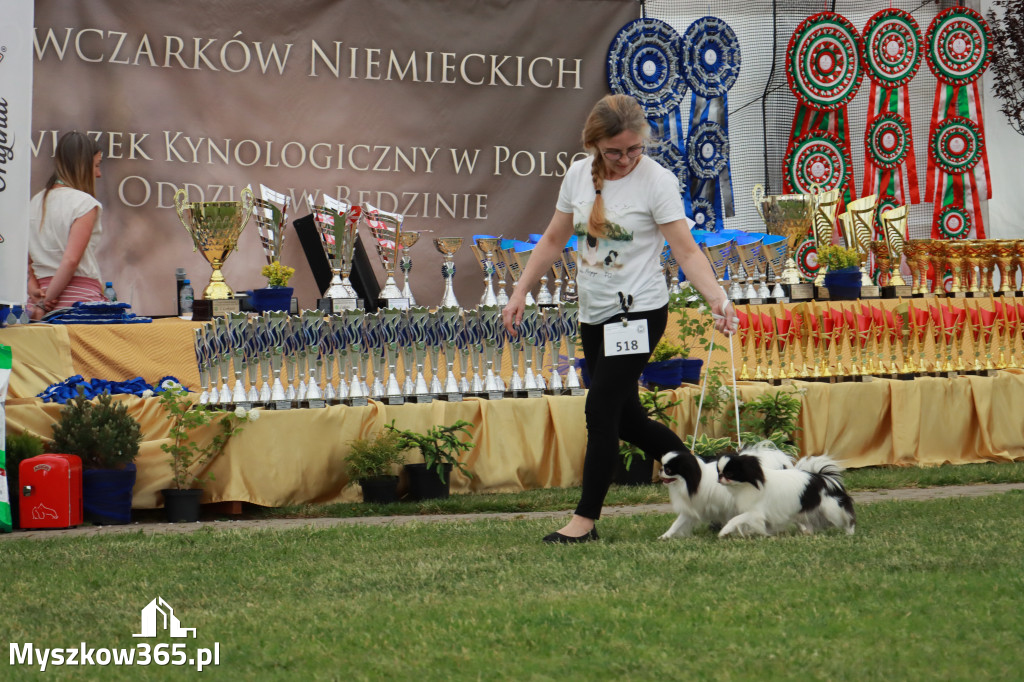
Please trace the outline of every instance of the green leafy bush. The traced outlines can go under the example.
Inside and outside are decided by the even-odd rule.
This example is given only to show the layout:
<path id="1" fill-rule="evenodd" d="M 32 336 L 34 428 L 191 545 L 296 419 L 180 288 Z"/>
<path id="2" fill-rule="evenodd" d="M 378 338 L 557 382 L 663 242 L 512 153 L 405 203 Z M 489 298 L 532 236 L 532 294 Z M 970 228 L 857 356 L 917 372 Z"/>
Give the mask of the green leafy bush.
<path id="1" fill-rule="evenodd" d="M 398 435 L 400 449 L 418 448 L 423 457 L 426 468 L 434 470 L 442 482 L 445 480 L 444 465 L 450 464 L 464 475 L 472 479 L 472 474 L 458 458 L 459 454 L 470 450 L 475 446 L 472 442 L 460 440 L 456 434 L 462 433 L 467 436 L 472 436 L 468 428 L 474 425 L 464 420 L 459 420 L 453 424 L 446 426 L 436 425 L 425 433 L 396 429 L 393 422 L 384 427 Z"/>
<path id="2" fill-rule="evenodd" d="M 380 431 L 373 439 L 358 439 L 351 442 L 349 454 L 346 460 L 345 470 L 351 485 L 361 480 L 393 475 L 393 467 L 402 465 L 405 461 L 401 440 L 397 432 L 388 430 Z"/>
<path id="3" fill-rule="evenodd" d="M 141 436 L 141 430 L 137 421 L 128 414 L 125 404 L 119 401 L 115 403 L 109 393 L 105 393 L 93 401 L 85 398 L 84 391 L 80 386 L 78 395 L 67 403 L 61 410 L 59 423 L 53 424 L 53 449 L 56 453 L 76 455 L 81 458 L 83 467 L 99 469 L 116 469 L 132 461 L 138 453 Z"/>

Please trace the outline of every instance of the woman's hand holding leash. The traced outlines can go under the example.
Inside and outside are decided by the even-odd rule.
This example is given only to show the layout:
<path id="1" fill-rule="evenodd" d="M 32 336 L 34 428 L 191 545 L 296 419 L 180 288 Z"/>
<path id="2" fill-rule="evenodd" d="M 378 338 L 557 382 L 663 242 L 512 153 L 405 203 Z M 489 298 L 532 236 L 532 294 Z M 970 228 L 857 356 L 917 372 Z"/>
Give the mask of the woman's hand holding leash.
<path id="1" fill-rule="evenodd" d="M 731 336 L 738 329 L 739 318 L 735 316 L 735 312 L 733 304 L 727 298 L 721 303 L 717 302 L 711 306 L 715 329 L 727 335 Z"/>

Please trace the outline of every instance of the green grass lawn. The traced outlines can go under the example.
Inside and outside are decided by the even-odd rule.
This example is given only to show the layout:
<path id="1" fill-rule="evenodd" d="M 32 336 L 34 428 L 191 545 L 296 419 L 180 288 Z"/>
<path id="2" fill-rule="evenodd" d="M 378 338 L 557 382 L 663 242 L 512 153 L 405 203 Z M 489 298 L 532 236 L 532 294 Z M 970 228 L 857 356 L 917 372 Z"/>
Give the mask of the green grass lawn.
<path id="1" fill-rule="evenodd" d="M 576 546 L 545 546 L 538 541 L 553 523 L 533 520 L 368 525 L 282 531 L 203 530 L 182 535 L 126 535 L 5 541 L 0 548 L 0 617 L 6 641 L 45 647 L 132 647 L 139 643 L 140 609 L 158 595 L 167 600 L 184 626 L 198 628 L 187 649 L 220 645 L 220 665 L 204 672 L 219 680 L 659 680 L 1003 680 L 1018 679 L 1024 666 L 1024 523 L 1024 493 L 1012 492 L 984 497 L 859 505 L 857 533 L 720 540 L 705 531 L 688 540 L 656 541 L 672 520 L 671 514 L 647 514 L 601 519 L 602 542 Z M 49 668 L 48 677 L 60 679 L 170 679 L 184 676 L 182 667 L 108 668 Z M 39 673 L 21 665 L 0 674 L 3 679 L 35 679 Z"/>

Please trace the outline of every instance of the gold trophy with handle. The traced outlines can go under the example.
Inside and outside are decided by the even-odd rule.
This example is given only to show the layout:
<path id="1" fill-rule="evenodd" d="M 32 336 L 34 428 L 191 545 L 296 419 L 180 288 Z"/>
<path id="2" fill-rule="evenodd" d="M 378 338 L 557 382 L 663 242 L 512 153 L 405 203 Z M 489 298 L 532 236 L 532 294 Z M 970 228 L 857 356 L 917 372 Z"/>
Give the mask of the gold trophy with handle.
<path id="1" fill-rule="evenodd" d="M 182 224 L 193 239 L 194 249 L 201 252 L 210 265 L 213 271 L 209 282 L 203 291 L 203 300 L 218 301 L 211 308 L 209 314 L 219 314 L 239 311 L 239 306 L 232 289 L 225 280 L 222 269 L 227 258 L 236 247 L 241 233 L 253 213 L 255 202 L 253 192 L 247 187 L 240 192 L 241 201 L 189 202 L 186 189 L 178 189 L 174 198 L 176 211 Z M 203 310 L 196 310 L 194 319 L 202 319 Z"/>

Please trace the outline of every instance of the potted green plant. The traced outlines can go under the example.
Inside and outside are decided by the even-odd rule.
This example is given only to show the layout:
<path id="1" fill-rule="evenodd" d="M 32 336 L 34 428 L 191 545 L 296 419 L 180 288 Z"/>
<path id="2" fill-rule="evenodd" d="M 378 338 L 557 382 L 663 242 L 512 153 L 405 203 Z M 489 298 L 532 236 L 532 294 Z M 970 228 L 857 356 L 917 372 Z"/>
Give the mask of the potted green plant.
<path id="1" fill-rule="evenodd" d="M 358 439 L 350 443 L 345 468 L 349 485 L 357 483 L 362 487 L 363 502 L 385 504 L 397 501 L 397 489 L 399 478 L 394 472 L 394 467 L 406 463 L 399 435 L 395 431 L 383 430 L 371 439 Z"/>
<path id="2" fill-rule="evenodd" d="M 669 310 L 670 314 L 675 314 L 679 330 L 678 337 L 682 344 L 676 347 L 666 342 L 662 349 L 665 353 L 674 352 L 670 357 L 681 366 L 680 381 L 668 387 L 674 387 L 684 383 L 699 383 L 704 359 L 696 356 L 706 354 L 714 329 L 714 322 L 705 299 L 696 289 L 685 282 L 681 293 L 670 296 Z M 716 343 L 712 348 L 720 349 Z M 651 384 L 660 384 L 656 380 Z"/>
<path id="3" fill-rule="evenodd" d="M 29 432 L 21 433 L 6 433 L 5 439 L 4 467 L 6 468 L 11 514 L 12 529 L 19 529 L 19 503 L 20 499 L 19 486 L 19 470 L 21 461 L 43 454 L 44 450 L 44 444 L 43 439 Z"/>
<path id="4" fill-rule="evenodd" d="M 464 420 L 459 420 L 448 426 L 436 425 L 425 433 L 396 429 L 393 423 L 385 425 L 385 429 L 397 433 L 401 450 L 417 448 L 424 459 L 423 463 L 404 464 L 404 468 L 408 478 L 410 492 L 413 498 L 419 500 L 439 498 L 447 498 L 450 493 L 450 474 L 453 467 L 470 479 L 473 475 L 459 459 L 460 453 L 467 452 L 474 447 L 472 442 L 460 439 L 458 434 L 471 436 L 469 429 L 473 424 Z"/>
<path id="5" fill-rule="evenodd" d="M 168 522 L 198 522 L 203 481 L 214 479 L 208 471 L 208 464 L 221 453 L 230 438 L 242 429 L 241 422 L 258 420 L 258 409 L 246 410 L 240 407 L 233 412 L 221 411 L 207 405 L 193 403 L 185 388 L 173 381 L 166 381 L 157 396 L 169 422 L 169 442 L 160 444 L 161 449 L 170 455 L 173 487 L 161 490 Z M 200 437 L 209 425 L 216 425 L 216 433 L 207 439 Z"/>
<path id="6" fill-rule="evenodd" d="M 853 300 L 859 298 L 861 289 L 860 256 L 856 250 L 836 245 L 829 245 L 819 250 L 818 255 L 819 264 L 827 269 L 825 274 L 824 285 L 828 290 L 830 300 Z"/>
<path id="7" fill-rule="evenodd" d="M 126 524 L 131 522 L 132 493 L 136 478 L 136 467 L 133 461 L 138 452 L 141 439 L 141 430 L 137 421 L 129 414 L 123 401 L 114 401 L 108 391 L 93 400 L 86 399 L 83 387 L 79 387 L 78 395 L 67 402 L 61 410 L 59 422 L 53 425 L 52 446 L 53 452 L 78 456 L 82 463 L 83 508 L 84 518 L 94 523 L 107 525 Z"/>
<path id="8" fill-rule="evenodd" d="M 288 287 L 288 282 L 295 272 L 294 268 L 282 265 L 279 261 L 275 260 L 262 268 L 261 275 L 267 279 L 267 288 L 251 290 L 253 309 L 260 311 L 289 311 L 294 288 Z"/>

